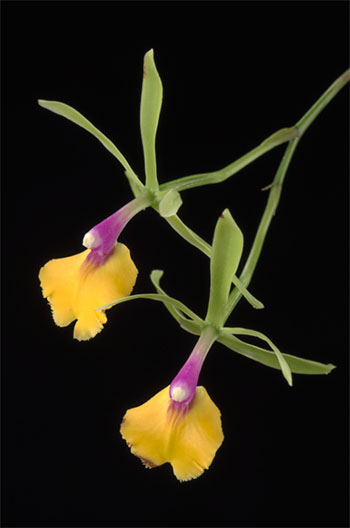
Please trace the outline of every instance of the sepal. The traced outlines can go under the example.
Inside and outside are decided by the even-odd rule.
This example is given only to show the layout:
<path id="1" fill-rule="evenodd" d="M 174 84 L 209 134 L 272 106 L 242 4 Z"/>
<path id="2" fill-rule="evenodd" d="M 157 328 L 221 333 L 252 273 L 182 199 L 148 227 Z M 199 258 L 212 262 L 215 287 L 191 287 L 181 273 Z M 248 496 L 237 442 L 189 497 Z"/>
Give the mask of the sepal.
<path id="1" fill-rule="evenodd" d="M 157 190 L 158 186 L 156 168 L 155 141 L 162 103 L 163 90 L 161 80 L 155 65 L 153 48 L 145 54 L 144 61 L 143 82 L 142 87 L 140 113 L 140 123 L 142 142 L 144 154 L 146 181 L 146 186 L 153 190 Z"/>
<path id="2" fill-rule="evenodd" d="M 210 294 L 206 319 L 208 323 L 220 328 L 223 326 L 228 298 L 230 290 L 232 279 L 236 272 L 240 261 L 243 249 L 243 235 L 240 229 L 232 217 L 228 209 L 225 209 L 217 221 L 214 233 L 210 264 Z"/>
<path id="3" fill-rule="evenodd" d="M 289 385 L 292 386 L 292 377 L 290 368 L 288 363 L 275 344 L 266 336 L 262 333 L 254 330 L 242 328 L 223 328 L 221 333 L 228 333 L 234 335 L 245 335 L 255 337 L 264 341 L 271 347 L 276 356 L 283 374 Z"/>
<path id="4" fill-rule="evenodd" d="M 268 367 L 281 370 L 281 366 L 274 351 L 264 349 L 238 339 L 236 336 L 222 333 L 217 340 L 217 341 L 233 351 L 248 358 L 258 362 Z M 297 374 L 314 375 L 329 374 L 337 366 L 330 364 L 325 364 L 284 353 L 282 354 L 289 366 L 292 373 Z"/>
<path id="5" fill-rule="evenodd" d="M 123 155 L 110 139 L 107 137 L 99 130 L 87 119 L 80 113 L 72 107 L 64 103 L 56 101 L 38 100 L 38 104 L 42 107 L 67 119 L 89 132 L 97 139 L 101 142 L 104 147 L 117 159 L 128 173 L 129 180 L 132 178 L 137 186 L 143 186 L 143 185 L 134 172 L 126 159 Z"/>

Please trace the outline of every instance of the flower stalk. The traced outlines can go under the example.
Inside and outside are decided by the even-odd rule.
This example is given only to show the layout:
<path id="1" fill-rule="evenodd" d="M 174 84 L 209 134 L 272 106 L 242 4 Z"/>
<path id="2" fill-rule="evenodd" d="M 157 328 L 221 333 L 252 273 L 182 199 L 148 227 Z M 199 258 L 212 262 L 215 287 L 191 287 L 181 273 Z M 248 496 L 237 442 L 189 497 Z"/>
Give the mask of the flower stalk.
<path id="1" fill-rule="evenodd" d="M 259 145 L 238 159 L 221 169 L 213 172 L 196 174 L 173 180 L 160 185 L 160 190 L 163 191 L 170 189 L 174 189 L 180 192 L 197 187 L 219 183 L 223 182 L 263 155 L 279 145 L 284 143 L 298 136 L 298 130 L 293 127 L 291 128 L 286 128 L 276 132 L 266 139 Z"/>
<path id="2" fill-rule="evenodd" d="M 282 190 L 282 186 L 289 166 L 297 146 L 302 136 L 315 119 L 336 95 L 350 80 L 350 70 L 347 70 L 333 83 L 297 123 L 295 126 L 299 131 L 299 135 L 289 142 L 277 171 L 270 190 L 268 200 L 256 234 L 252 247 L 243 270 L 240 276 L 241 282 L 247 287 L 251 280 L 260 256 L 266 235 L 279 203 Z M 225 320 L 227 319 L 239 301 L 242 295 L 237 287 L 231 293 L 226 312 Z"/>

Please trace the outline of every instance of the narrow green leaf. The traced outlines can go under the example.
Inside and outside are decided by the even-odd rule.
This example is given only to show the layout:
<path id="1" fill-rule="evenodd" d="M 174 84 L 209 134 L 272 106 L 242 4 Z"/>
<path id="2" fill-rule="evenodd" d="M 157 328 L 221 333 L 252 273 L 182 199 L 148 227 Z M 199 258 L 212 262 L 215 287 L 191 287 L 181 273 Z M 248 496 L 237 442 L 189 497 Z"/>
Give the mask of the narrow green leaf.
<path id="1" fill-rule="evenodd" d="M 242 341 L 232 335 L 226 334 L 222 334 L 218 339 L 219 342 L 239 354 L 272 368 L 281 370 L 281 367 L 276 355 L 273 351 L 267 350 Z M 291 355 L 289 354 L 282 354 L 286 361 L 287 361 L 292 373 L 296 374 L 315 375 L 328 374 L 336 367 L 331 364 L 325 364 Z"/>
<path id="2" fill-rule="evenodd" d="M 177 308 L 175 306 L 168 303 L 164 302 L 164 306 L 168 309 L 169 312 L 182 328 L 190 333 L 197 335 L 200 335 L 202 327 L 204 326 L 204 321 L 201 323 L 191 320 L 184 316 L 182 312 Z M 150 277 L 152 282 L 156 289 L 159 294 L 167 295 L 160 285 L 160 280 L 163 275 L 163 270 L 153 270 Z"/>
<path id="3" fill-rule="evenodd" d="M 175 215 L 179 209 L 182 204 L 182 200 L 180 194 L 176 191 L 174 189 L 170 189 L 169 191 L 165 193 L 159 204 L 159 212 L 162 217 L 166 218 Z"/>
<path id="4" fill-rule="evenodd" d="M 142 142 L 144 154 L 146 181 L 146 186 L 153 190 L 158 190 L 158 185 L 156 163 L 155 141 L 161 108 L 163 90 L 161 80 L 155 65 L 153 53 L 153 48 L 145 54 L 144 61 L 143 83 L 142 88 L 140 114 L 140 121 Z"/>
<path id="5" fill-rule="evenodd" d="M 76 110 L 67 104 L 55 101 L 38 100 L 38 104 L 42 107 L 50 111 L 66 118 L 87 131 L 100 141 L 105 148 L 120 162 L 126 171 L 128 171 L 129 179 L 132 178 L 136 185 L 144 187 L 130 166 L 126 159 L 116 146 L 112 142 L 109 138 L 108 138 L 80 113 Z"/>
<path id="6" fill-rule="evenodd" d="M 210 294 L 206 319 L 207 322 L 219 328 L 222 328 L 229 293 L 231 285 L 232 279 L 237 269 L 242 254 L 243 246 L 243 236 L 241 231 L 233 219 L 228 209 L 226 209 L 219 218 L 216 225 L 214 233 L 210 264 Z"/>
<path id="7" fill-rule="evenodd" d="M 164 271 L 162 270 L 153 270 L 151 273 L 150 278 L 152 283 L 157 291 L 158 294 L 167 295 L 165 291 L 161 288 L 160 284 L 160 280 L 164 273 Z M 166 308 L 167 308 L 169 312 L 175 319 L 179 324 L 180 322 L 180 317 L 182 317 L 181 313 L 178 309 L 171 304 L 165 302 L 164 304 Z"/>
<path id="8" fill-rule="evenodd" d="M 277 347 L 269 338 L 260 332 L 253 330 L 242 328 L 225 328 L 221 331 L 228 333 L 236 335 L 246 335 L 255 337 L 267 342 L 274 352 L 275 353 L 281 368 L 283 375 L 287 381 L 290 386 L 292 386 L 292 377 L 290 368 L 287 362 Z"/>

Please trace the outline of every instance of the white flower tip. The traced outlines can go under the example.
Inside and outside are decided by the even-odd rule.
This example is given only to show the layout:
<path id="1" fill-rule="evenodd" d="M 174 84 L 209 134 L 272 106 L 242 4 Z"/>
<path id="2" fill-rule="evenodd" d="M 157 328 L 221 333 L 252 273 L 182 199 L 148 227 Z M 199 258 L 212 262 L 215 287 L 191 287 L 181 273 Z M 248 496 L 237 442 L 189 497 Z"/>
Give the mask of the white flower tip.
<path id="1" fill-rule="evenodd" d="M 181 402 L 185 400 L 188 394 L 187 393 L 182 387 L 179 386 L 175 387 L 174 387 L 171 392 L 171 399 L 177 402 Z"/>
<path id="2" fill-rule="evenodd" d="M 87 248 L 89 249 L 93 249 L 96 245 L 96 240 L 94 236 L 91 232 L 87 232 L 84 237 L 83 240 L 82 245 Z"/>

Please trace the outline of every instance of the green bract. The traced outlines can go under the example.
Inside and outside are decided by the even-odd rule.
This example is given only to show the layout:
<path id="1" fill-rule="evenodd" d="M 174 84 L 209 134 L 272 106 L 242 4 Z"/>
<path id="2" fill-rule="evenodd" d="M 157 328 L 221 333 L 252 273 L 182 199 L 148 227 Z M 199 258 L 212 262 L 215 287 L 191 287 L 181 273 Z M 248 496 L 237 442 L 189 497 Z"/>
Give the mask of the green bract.
<path id="1" fill-rule="evenodd" d="M 182 204 L 182 200 L 180 194 L 176 191 L 174 189 L 170 189 L 170 190 L 166 192 L 159 202 L 159 212 L 162 217 L 167 218 L 176 214 Z"/>

